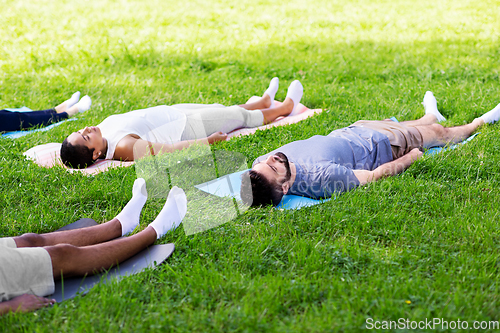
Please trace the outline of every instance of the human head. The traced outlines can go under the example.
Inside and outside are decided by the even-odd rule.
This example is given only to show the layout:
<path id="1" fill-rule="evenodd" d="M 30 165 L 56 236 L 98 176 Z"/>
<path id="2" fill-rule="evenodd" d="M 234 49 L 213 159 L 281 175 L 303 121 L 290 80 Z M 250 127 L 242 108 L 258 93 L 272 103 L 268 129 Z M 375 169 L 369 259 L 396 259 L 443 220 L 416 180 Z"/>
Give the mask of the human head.
<path id="1" fill-rule="evenodd" d="M 98 158 L 102 156 L 106 146 L 105 140 L 102 136 L 99 127 L 87 127 L 74 133 L 73 133 L 64 140 L 61 147 L 60 156 L 64 164 L 73 168 L 84 168 L 93 164 Z"/>
<path id="2" fill-rule="evenodd" d="M 279 152 L 270 156 L 265 160 L 257 164 L 248 172 L 243 175 L 240 194 L 242 198 L 243 202 L 251 206 L 262 206 L 270 204 L 277 206 L 280 202 L 284 194 L 288 192 L 290 186 L 291 170 L 289 162 L 285 154 Z"/>

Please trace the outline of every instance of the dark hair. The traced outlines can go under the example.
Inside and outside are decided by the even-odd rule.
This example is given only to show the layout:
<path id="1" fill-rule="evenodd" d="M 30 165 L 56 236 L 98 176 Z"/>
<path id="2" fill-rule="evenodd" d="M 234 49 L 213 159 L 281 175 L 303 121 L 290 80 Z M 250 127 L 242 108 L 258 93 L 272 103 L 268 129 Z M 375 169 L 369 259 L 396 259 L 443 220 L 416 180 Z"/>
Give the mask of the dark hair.
<path id="1" fill-rule="evenodd" d="M 80 169 L 88 167 L 94 163 L 93 156 L 94 148 L 91 149 L 85 146 L 81 145 L 72 145 L 67 138 L 63 141 L 60 152 L 61 159 L 65 165 L 72 168 L 76 168 Z"/>
<path id="2" fill-rule="evenodd" d="M 254 207 L 257 206 L 263 206 L 271 204 L 277 206 L 280 202 L 284 194 L 281 186 L 277 183 L 273 183 L 258 172 L 254 170 L 249 170 L 242 175 L 242 181 L 240 195 L 243 201 L 246 205 Z"/>

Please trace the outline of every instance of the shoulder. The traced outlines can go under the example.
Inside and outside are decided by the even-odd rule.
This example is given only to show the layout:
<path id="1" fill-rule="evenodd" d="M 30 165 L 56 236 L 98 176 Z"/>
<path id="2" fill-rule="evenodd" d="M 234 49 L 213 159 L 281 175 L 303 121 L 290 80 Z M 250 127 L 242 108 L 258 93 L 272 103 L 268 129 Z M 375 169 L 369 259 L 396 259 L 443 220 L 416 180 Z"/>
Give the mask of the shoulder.
<path id="1" fill-rule="evenodd" d="M 134 146 L 142 144 L 143 141 L 146 146 L 148 142 L 139 138 L 135 135 L 129 134 L 122 138 L 117 144 L 114 153 L 113 159 L 120 160 L 134 160 Z"/>

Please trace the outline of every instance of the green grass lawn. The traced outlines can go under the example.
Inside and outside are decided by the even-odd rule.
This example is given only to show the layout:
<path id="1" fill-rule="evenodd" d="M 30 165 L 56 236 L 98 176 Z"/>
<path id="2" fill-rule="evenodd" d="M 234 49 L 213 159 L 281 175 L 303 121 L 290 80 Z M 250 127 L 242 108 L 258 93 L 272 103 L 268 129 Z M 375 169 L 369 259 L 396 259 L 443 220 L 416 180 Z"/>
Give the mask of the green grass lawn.
<path id="1" fill-rule="evenodd" d="M 281 77 L 277 99 L 283 100 L 289 83 L 298 78 L 306 88 L 302 102 L 310 108 L 324 108 L 323 113 L 300 123 L 217 144 L 214 149 L 243 153 L 249 161 L 286 143 L 331 131 L 360 119 L 380 119 L 394 116 L 403 121 L 423 116 L 422 98 L 426 90 L 433 90 L 447 125 L 461 125 L 472 120 L 500 103 L 500 47 L 498 23 L 500 3 L 492 0 L 422 1 L 396 0 L 184 1 L 50 1 L 0 0 L 0 108 L 27 106 L 35 110 L 56 106 L 77 90 L 92 97 L 93 107 L 74 122 L 15 140 L 0 139 L 0 236 L 12 236 L 27 232 L 49 232 L 85 216 L 103 222 L 115 217 L 130 198 L 136 167 L 121 168 L 89 177 L 70 173 L 61 168 L 43 169 L 24 159 L 22 153 L 35 145 L 61 141 L 68 133 L 88 125 L 95 125 L 109 115 L 151 106 L 184 102 L 236 104 L 263 93 L 272 77 Z M 464 147 L 416 162 L 403 174 L 353 191 L 324 204 L 298 210 L 282 211 L 269 208 L 250 210 L 228 223 L 187 237 L 182 227 L 160 240 L 160 244 L 174 242 L 177 249 L 163 266 L 113 284 L 96 286 L 89 294 L 33 313 L 2 316 L 0 322 L 1 331 L 52 332 L 80 331 L 265 332 L 289 332 L 366 331 L 368 318 L 380 321 L 407 319 L 411 321 L 439 318 L 450 321 L 500 321 L 500 235 L 498 222 L 500 195 L 500 125 L 481 127 L 479 136 Z M 159 213 L 165 199 L 150 199 L 142 212 L 142 228 Z"/>

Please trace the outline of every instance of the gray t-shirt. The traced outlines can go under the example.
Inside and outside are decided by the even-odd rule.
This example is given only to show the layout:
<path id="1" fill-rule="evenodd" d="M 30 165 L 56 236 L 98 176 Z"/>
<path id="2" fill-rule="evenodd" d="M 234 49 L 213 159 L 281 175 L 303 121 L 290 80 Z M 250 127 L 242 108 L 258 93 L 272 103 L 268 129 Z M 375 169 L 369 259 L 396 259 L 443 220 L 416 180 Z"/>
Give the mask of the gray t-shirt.
<path id="1" fill-rule="evenodd" d="M 327 136 L 316 135 L 308 139 L 292 142 L 256 159 L 253 165 L 265 160 L 269 156 L 279 152 L 284 153 L 290 161 L 295 164 L 297 171 L 296 178 L 288 193 L 317 199 L 330 197 L 335 193 L 339 193 L 350 190 L 358 186 L 359 182 L 353 173 L 354 169 L 372 170 L 385 163 L 392 161 L 392 153 L 389 139 L 382 133 L 367 128 L 351 126 L 333 131 Z"/>

